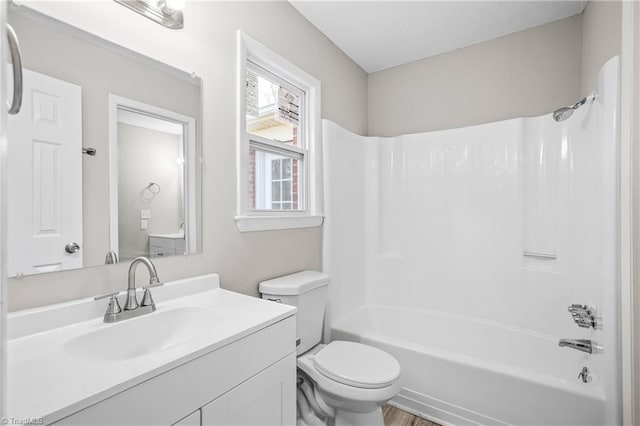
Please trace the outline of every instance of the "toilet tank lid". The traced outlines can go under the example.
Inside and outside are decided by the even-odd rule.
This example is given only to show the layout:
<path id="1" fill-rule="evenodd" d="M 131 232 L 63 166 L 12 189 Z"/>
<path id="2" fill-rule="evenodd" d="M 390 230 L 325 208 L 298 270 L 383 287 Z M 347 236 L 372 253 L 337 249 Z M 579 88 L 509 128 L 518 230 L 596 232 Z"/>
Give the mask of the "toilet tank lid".
<path id="1" fill-rule="evenodd" d="M 261 282 L 259 285 L 259 290 L 262 294 L 279 295 L 299 295 L 320 287 L 329 285 L 329 276 L 324 273 L 316 271 L 307 270 L 293 274 L 284 276 Z"/>

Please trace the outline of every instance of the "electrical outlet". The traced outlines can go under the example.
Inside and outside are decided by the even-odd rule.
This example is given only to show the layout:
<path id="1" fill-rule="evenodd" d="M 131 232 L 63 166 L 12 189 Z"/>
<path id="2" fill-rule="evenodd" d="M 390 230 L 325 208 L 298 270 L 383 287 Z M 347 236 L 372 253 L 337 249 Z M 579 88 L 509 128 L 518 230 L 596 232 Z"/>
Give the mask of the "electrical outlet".
<path id="1" fill-rule="evenodd" d="M 141 230 L 145 230 L 148 229 L 148 220 L 146 219 L 141 219 L 140 222 L 140 228 Z"/>
<path id="2" fill-rule="evenodd" d="M 143 209 L 141 210 L 140 211 L 140 219 L 150 219 L 151 217 L 151 211 L 148 209 Z"/>

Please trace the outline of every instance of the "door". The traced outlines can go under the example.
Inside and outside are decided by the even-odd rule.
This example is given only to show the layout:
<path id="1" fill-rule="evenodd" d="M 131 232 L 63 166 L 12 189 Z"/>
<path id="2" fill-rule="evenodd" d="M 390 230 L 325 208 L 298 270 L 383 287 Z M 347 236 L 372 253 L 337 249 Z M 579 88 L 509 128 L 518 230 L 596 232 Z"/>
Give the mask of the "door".
<path id="1" fill-rule="evenodd" d="M 22 110 L 18 115 L 9 116 L 7 129 L 8 149 L 7 157 L 8 215 L 8 269 L 8 276 L 27 275 L 82 267 L 82 112 L 81 87 L 43 74 L 24 69 L 23 74 L 24 89 Z M 73 253 L 69 253 L 65 248 L 69 244 L 69 251 L 74 251 L 74 242 L 80 248 Z"/>

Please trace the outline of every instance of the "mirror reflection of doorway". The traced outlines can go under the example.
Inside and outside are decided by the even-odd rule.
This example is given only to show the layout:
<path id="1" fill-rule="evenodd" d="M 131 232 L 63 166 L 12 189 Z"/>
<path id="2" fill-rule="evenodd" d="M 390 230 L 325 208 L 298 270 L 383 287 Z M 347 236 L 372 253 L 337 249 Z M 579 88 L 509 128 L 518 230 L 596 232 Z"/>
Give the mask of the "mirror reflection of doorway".
<path id="1" fill-rule="evenodd" d="M 27 69 L 23 69 L 24 96 L 22 109 L 19 114 L 9 116 L 7 129 L 8 155 L 7 180 L 12 183 L 8 187 L 8 249 L 7 270 L 10 277 L 66 270 L 82 267 L 83 257 L 82 176 L 82 88 L 77 85 Z"/>
<path id="2" fill-rule="evenodd" d="M 139 256 L 158 257 L 184 255 L 188 250 L 188 196 L 185 192 L 185 181 L 188 177 L 187 168 L 188 164 L 189 126 L 196 120 L 119 97 L 112 107 L 112 112 L 115 117 L 110 136 L 111 164 L 112 173 L 111 182 L 111 248 L 117 255 L 120 261 L 127 261 Z"/>

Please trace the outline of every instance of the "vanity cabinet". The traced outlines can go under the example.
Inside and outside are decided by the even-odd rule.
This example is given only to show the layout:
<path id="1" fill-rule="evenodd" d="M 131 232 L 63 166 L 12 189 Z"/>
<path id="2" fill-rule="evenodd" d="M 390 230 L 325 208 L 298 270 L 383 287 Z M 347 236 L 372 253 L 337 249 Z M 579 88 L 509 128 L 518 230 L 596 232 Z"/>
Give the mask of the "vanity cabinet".
<path id="1" fill-rule="evenodd" d="M 296 384 L 295 354 L 293 358 L 294 368 L 292 369 L 288 359 L 284 359 L 248 380 L 202 408 L 201 413 L 201 421 L 203 426 L 285 425 L 292 425 L 296 423 L 296 412 L 295 408 Z M 291 400 L 295 401 L 293 409 L 287 406 Z"/>
<path id="2" fill-rule="evenodd" d="M 177 367 L 151 377 L 147 380 L 58 421 L 55 425 L 178 425 L 182 426 L 209 425 L 296 425 L 296 381 L 295 332 L 295 316 L 291 316 L 209 353 L 194 354 L 192 359 Z"/>
<path id="3" fill-rule="evenodd" d="M 201 411 L 199 408 L 198 410 L 179 421 L 172 426 L 200 426 L 201 424 Z"/>
<path id="4" fill-rule="evenodd" d="M 149 255 L 151 258 L 181 255 L 185 254 L 186 250 L 186 244 L 184 236 L 185 235 L 175 236 L 171 234 L 165 235 L 149 235 Z"/>

